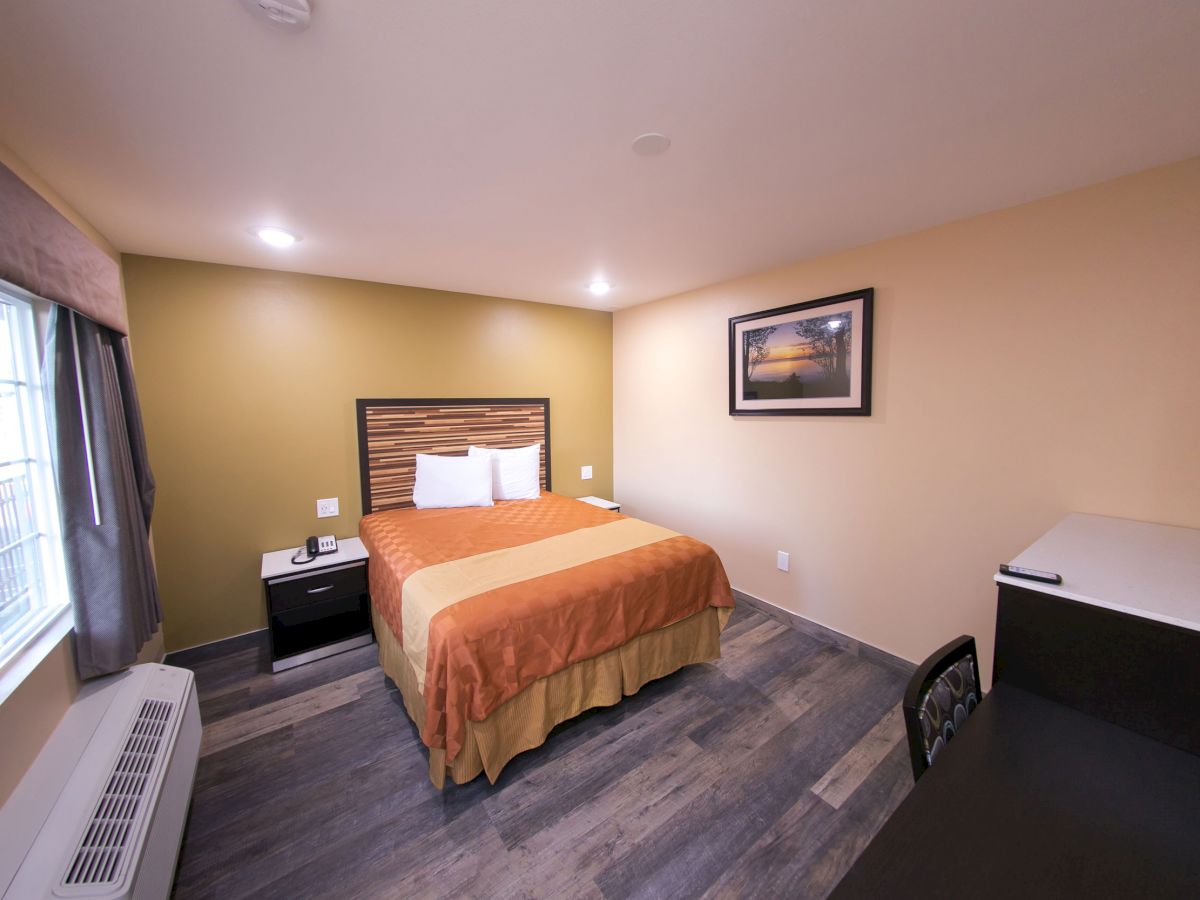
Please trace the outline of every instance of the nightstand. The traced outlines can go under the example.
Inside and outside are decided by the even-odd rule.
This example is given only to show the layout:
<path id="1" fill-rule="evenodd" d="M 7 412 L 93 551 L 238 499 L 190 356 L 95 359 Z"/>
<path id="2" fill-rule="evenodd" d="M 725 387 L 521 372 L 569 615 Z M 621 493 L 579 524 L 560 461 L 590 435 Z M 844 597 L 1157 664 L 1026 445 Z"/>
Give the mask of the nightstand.
<path id="1" fill-rule="evenodd" d="M 598 507 L 616 512 L 620 512 L 620 504 L 614 502 L 606 499 L 594 496 L 585 496 L 577 498 L 578 500 Z"/>
<path id="2" fill-rule="evenodd" d="M 372 643 L 373 638 L 367 581 L 368 553 L 359 538 L 339 540 L 337 553 L 319 556 L 308 564 L 292 564 L 297 547 L 263 554 L 261 574 L 265 587 L 272 671 L 276 672 Z"/>

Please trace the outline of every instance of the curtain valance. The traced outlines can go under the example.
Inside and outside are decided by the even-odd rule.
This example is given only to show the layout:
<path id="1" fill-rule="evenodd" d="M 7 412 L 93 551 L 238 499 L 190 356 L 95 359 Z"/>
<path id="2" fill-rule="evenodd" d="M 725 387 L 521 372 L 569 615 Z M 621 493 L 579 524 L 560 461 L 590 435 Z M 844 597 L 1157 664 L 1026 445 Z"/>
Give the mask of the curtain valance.
<path id="1" fill-rule="evenodd" d="M 0 164 L 0 277 L 36 295 L 69 308 L 124 335 L 128 328 L 122 296 L 119 265 L 10 169 Z"/>

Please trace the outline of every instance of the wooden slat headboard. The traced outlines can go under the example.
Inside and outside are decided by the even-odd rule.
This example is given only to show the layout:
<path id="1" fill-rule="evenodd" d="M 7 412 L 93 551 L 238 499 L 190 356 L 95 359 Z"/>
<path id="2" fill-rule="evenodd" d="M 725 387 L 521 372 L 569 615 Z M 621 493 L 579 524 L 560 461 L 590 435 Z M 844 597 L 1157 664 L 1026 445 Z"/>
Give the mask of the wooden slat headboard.
<path id="1" fill-rule="evenodd" d="M 543 489 L 550 490 L 550 423 L 548 398 L 520 399 L 357 399 L 360 474 L 363 514 L 389 509 L 412 507 L 416 454 L 464 455 L 470 445 L 509 448 L 541 443 L 540 475 Z"/>

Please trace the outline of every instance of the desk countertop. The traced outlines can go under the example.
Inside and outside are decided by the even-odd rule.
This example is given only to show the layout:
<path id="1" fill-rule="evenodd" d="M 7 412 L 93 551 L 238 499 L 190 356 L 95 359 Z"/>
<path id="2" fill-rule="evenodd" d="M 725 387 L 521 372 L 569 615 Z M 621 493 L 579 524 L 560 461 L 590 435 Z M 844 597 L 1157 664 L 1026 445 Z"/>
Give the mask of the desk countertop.
<path id="1" fill-rule="evenodd" d="M 1059 573 L 1063 579 L 1062 585 L 1051 585 L 1003 575 L 994 576 L 997 582 L 1107 608 L 1200 631 L 1200 529 L 1183 528 L 1073 512 L 1013 560 L 1014 565 Z"/>
<path id="2" fill-rule="evenodd" d="M 1101 897 L 1198 897 L 1200 890 L 1200 758 L 1000 682 L 884 826 L 832 895 L 837 900 L 861 897 L 982 898 Z"/>

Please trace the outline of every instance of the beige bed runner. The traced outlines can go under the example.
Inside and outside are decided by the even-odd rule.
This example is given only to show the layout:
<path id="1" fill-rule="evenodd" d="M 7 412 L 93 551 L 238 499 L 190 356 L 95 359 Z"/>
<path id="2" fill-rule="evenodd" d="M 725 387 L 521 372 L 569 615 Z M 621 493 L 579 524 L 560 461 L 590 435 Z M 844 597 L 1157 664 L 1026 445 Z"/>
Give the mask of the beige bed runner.
<path id="1" fill-rule="evenodd" d="M 407 578 L 402 586 L 402 605 L 403 647 L 417 677 L 419 691 L 424 689 L 430 623 L 437 613 L 465 599 L 496 589 L 556 572 L 679 536 L 677 532 L 633 518 L 625 518 L 605 524 L 580 529 L 518 546 L 484 553 L 423 568 Z"/>

